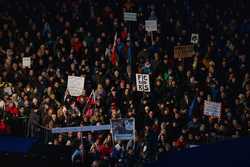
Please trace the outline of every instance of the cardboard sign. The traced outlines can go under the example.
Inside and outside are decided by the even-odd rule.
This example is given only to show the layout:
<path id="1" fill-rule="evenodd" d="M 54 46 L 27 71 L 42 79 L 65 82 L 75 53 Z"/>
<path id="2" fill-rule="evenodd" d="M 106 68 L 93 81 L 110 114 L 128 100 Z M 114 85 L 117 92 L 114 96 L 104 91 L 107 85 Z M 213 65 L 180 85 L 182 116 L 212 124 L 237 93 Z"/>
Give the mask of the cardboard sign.
<path id="1" fill-rule="evenodd" d="M 118 119 L 116 120 L 111 120 L 111 130 L 114 141 L 123 140 L 134 140 L 135 138 L 135 120 L 133 119 Z"/>
<path id="2" fill-rule="evenodd" d="M 179 58 L 185 58 L 194 57 L 192 56 L 196 53 L 194 53 L 194 49 L 193 45 L 183 45 L 181 46 L 175 46 L 174 49 L 174 57 L 178 59 Z"/>
<path id="3" fill-rule="evenodd" d="M 69 76 L 68 77 L 67 90 L 68 90 L 70 95 L 73 96 L 79 96 L 83 94 L 84 87 L 84 83 L 85 79 L 83 77 Z"/>
<path id="4" fill-rule="evenodd" d="M 214 102 L 208 101 L 205 100 L 204 103 L 204 115 L 215 117 L 220 117 L 221 115 L 221 103 Z"/>
<path id="5" fill-rule="evenodd" d="M 145 28 L 147 32 L 157 31 L 157 20 L 146 20 L 145 23 Z"/>
<path id="6" fill-rule="evenodd" d="M 124 13 L 124 21 L 137 21 L 137 13 L 125 12 Z"/>
<path id="7" fill-rule="evenodd" d="M 31 57 L 23 57 L 22 60 L 22 64 L 24 68 L 26 67 L 30 68 L 31 66 Z"/>
<path id="8" fill-rule="evenodd" d="M 149 75 L 147 74 L 136 74 L 136 79 L 137 91 L 146 92 L 150 92 L 150 84 Z"/>
<path id="9" fill-rule="evenodd" d="M 197 44 L 199 41 L 199 35 L 194 33 L 192 33 L 191 36 L 191 43 L 193 44 Z"/>

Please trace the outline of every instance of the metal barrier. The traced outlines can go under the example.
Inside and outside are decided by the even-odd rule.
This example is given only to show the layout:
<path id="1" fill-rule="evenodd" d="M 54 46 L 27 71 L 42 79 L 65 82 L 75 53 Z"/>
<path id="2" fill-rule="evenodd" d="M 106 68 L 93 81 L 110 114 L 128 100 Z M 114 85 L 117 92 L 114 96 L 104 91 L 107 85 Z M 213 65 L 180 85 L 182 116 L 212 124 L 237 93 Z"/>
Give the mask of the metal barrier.
<path id="1" fill-rule="evenodd" d="M 50 129 L 39 124 L 36 124 L 29 122 L 27 128 L 26 133 L 26 137 L 37 138 L 42 142 L 44 143 L 42 144 L 48 144 L 48 143 L 53 141 L 54 137 L 54 134 L 52 134 L 51 129 Z"/>

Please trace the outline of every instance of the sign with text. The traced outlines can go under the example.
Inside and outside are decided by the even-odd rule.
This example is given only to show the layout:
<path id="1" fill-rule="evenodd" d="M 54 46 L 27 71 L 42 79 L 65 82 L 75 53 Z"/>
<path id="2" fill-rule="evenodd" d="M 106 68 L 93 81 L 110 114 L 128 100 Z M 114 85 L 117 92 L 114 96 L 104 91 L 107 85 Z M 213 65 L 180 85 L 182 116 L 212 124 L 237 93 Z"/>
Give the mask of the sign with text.
<path id="1" fill-rule="evenodd" d="M 191 43 L 193 44 L 197 44 L 199 41 L 199 35 L 194 33 L 192 33 L 191 36 Z"/>
<path id="2" fill-rule="evenodd" d="M 179 58 L 186 58 L 193 57 L 194 53 L 194 49 L 193 45 L 183 45 L 181 46 L 175 46 L 174 49 L 174 57 L 178 59 Z"/>
<path id="3" fill-rule="evenodd" d="M 84 83 L 85 79 L 82 77 L 72 76 L 68 76 L 68 78 L 67 89 L 70 95 L 73 96 L 79 96 L 83 94 L 84 87 Z"/>
<path id="4" fill-rule="evenodd" d="M 221 103 L 214 102 L 208 101 L 205 100 L 204 103 L 204 115 L 215 117 L 220 117 L 221 115 Z"/>
<path id="5" fill-rule="evenodd" d="M 76 127 L 68 127 L 56 128 L 52 128 L 52 133 L 59 133 L 74 132 L 86 132 L 99 131 L 110 130 L 111 126 L 112 125 L 98 125 L 94 126 L 90 126 Z"/>
<path id="6" fill-rule="evenodd" d="M 147 32 L 150 32 L 157 31 L 157 20 L 145 20 L 145 28 Z"/>
<path id="7" fill-rule="evenodd" d="M 149 74 L 136 74 L 136 81 L 137 91 L 146 92 L 150 92 L 150 85 Z"/>
<path id="8" fill-rule="evenodd" d="M 124 13 L 124 21 L 137 21 L 137 13 L 125 12 Z"/>
<path id="9" fill-rule="evenodd" d="M 23 57 L 22 60 L 22 64 L 24 68 L 26 67 L 30 68 L 31 66 L 31 57 Z"/>
<path id="10" fill-rule="evenodd" d="M 111 120 L 111 130 L 114 141 L 123 140 L 133 140 L 135 137 L 135 120 L 133 119 L 118 119 L 116 120 Z"/>

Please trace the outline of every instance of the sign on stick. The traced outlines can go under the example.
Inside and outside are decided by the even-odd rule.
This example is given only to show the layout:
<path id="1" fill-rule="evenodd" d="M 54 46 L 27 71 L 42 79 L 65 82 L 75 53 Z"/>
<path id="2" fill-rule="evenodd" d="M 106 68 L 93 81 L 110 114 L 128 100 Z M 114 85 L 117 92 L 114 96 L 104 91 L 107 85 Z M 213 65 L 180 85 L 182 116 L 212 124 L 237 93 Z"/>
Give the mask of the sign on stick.
<path id="1" fill-rule="evenodd" d="M 214 102 L 208 101 L 205 100 L 204 103 L 204 115 L 216 117 L 220 117 L 221 115 L 221 103 Z"/>
<path id="2" fill-rule="evenodd" d="M 146 20 L 145 23 L 145 28 L 147 32 L 157 31 L 157 20 Z"/>
<path id="3" fill-rule="evenodd" d="M 137 91 L 146 92 L 150 92 L 150 84 L 149 75 L 147 74 L 136 74 L 136 79 Z"/>
<path id="4" fill-rule="evenodd" d="M 179 58 L 186 58 L 193 57 L 194 53 L 194 49 L 193 45 L 183 45 L 181 46 L 175 46 L 174 49 L 174 57 L 178 59 Z"/>
<path id="5" fill-rule="evenodd" d="M 135 138 L 135 120 L 133 119 L 118 119 L 116 120 L 111 120 L 111 130 L 114 141 L 121 140 L 131 140 Z"/>
<path id="6" fill-rule="evenodd" d="M 125 12 L 124 13 L 124 21 L 137 21 L 137 13 Z"/>
<path id="7" fill-rule="evenodd" d="M 23 67 L 26 67 L 30 68 L 31 66 L 31 57 L 23 57 L 22 59 L 22 63 Z"/>
<path id="8" fill-rule="evenodd" d="M 194 33 L 192 33 L 191 36 L 191 43 L 193 44 L 197 44 L 199 41 L 199 35 Z"/>
<path id="9" fill-rule="evenodd" d="M 68 90 L 70 95 L 73 96 L 79 96 L 83 94 L 84 87 L 84 83 L 85 79 L 83 77 L 69 76 L 68 77 L 67 90 Z"/>

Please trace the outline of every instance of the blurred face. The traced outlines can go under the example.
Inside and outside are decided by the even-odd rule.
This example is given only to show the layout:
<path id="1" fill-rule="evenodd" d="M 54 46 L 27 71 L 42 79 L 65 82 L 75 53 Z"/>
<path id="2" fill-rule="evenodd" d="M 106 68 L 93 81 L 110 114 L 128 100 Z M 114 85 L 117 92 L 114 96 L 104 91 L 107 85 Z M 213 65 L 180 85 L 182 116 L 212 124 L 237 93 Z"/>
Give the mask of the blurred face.
<path id="1" fill-rule="evenodd" d="M 161 84 L 160 80 L 157 80 L 156 83 L 157 86 L 160 86 Z"/>
<path id="2" fill-rule="evenodd" d="M 123 81 L 120 82 L 120 86 L 123 90 L 125 87 L 125 82 Z"/>
<path id="3" fill-rule="evenodd" d="M 110 85 L 110 80 L 108 79 L 106 79 L 105 82 L 106 85 Z"/>
<path id="4" fill-rule="evenodd" d="M 119 77 L 119 72 L 117 71 L 115 71 L 114 75 L 116 76 L 114 77 Z"/>
<path id="5" fill-rule="evenodd" d="M 112 92 L 111 90 L 112 96 L 116 96 L 116 91 L 112 90 Z"/>
<path id="6" fill-rule="evenodd" d="M 153 111 L 149 112 L 149 117 L 152 118 L 153 118 L 153 112 L 151 112 Z"/>
<path id="7" fill-rule="evenodd" d="M 129 90 L 127 89 L 125 89 L 125 95 L 128 96 L 129 92 Z"/>

